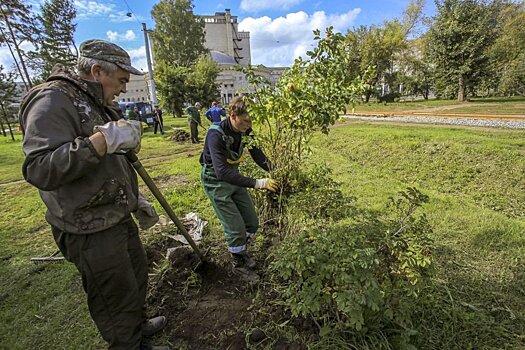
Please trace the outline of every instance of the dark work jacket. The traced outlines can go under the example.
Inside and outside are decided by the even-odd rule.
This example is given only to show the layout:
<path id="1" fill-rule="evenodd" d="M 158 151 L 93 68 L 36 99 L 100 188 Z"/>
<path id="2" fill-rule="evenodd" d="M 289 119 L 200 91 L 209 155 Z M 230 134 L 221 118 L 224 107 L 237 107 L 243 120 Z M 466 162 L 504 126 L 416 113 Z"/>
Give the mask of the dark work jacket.
<path id="1" fill-rule="evenodd" d="M 92 135 L 94 127 L 119 118 L 115 111 L 103 106 L 102 84 L 95 82 L 87 81 L 65 71 L 61 71 L 51 76 L 48 81 L 31 89 L 22 101 L 19 117 L 21 126 L 25 131 L 23 150 L 26 156 L 23 166 L 23 175 L 26 180 L 39 189 L 40 195 L 47 207 L 46 220 L 60 230 L 71 233 L 84 234 L 105 230 L 128 218 L 137 208 L 138 186 L 136 173 L 123 155 L 106 154 L 100 158 L 88 138 Z"/>
<path id="2" fill-rule="evenodd" d="M 255 187 L 255 179 L 241 175 L 237 165 L 229 164 L 226 159 L 231 158 L 225 141 L 222 134 L 217 130 L 209 129 L 205 139 L 204 149 L 202 155 L 201 160 L 204 164 L 211 165 L 216 177 L 220 181 L 224 181 L 237 186 L 244 187 Z M 233 142 L 230 149 L 235 152 L 239 152 L 242 140 L 242 136 L 250 135 L 251 128 L 245 134 L 233 131 L 229 117 L 218 123 L 227 137 L 233 137 Z M 265 171 L 269 171 L 270 164 L 264 153 L 259 148 L 253 147 L 249 149 L 250 154 L 256 163 Z"/>

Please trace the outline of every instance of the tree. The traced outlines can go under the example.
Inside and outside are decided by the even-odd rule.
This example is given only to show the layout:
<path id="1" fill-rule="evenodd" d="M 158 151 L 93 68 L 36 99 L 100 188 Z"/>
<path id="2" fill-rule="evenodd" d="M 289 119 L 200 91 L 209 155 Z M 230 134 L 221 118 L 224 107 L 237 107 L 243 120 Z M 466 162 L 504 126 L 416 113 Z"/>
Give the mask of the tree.
<path id="1" fill-rule="evenodd" d="M 495 87 L 500 94 L 510 96 L 518 94 L 525 95 L 525 71 L 523 68 L 525 65 L 525 25 L 525 2 L 511 3 L 504 4 L 498 21 L 501 25 L 500 33 L 491 51 L 491 61 L 493 65 L 493 71 L 495 74 Z"/>
<path id="2" fill-rule="evenodd" d="M 175 67 L 168 63 L 161 61 L 157 61 L 154 72 L 157 91 L 159 94 L 159 100 L 162 108 L 178 117 L 182 116 L 182 108 L 186 100 L 186 88 L 185 83 L 189 68 L 185 67 Z"/>
<path id="3" fill-rule="evenodd" d="M 442 96 L 451 97 L 457 94 L 457 99 L 460 103 L 465 100 L 469 89 L 473 91 L 485 73 L 489 72 L 489 58 L 488 51 L 496 37 L 496 17 L 497 7 L 495 3 L 489 4 L 481 0 L 436 0 L 437 12 L 428 34 L 429 42 L 430 56 L 434 64 L 434 70 L 436 85 L 436 93 Z"/>
<path id="4" fill-rule="evenodd" d="M 421 96 L 426 100 L 428 98 L 433 85 L 431 75 L 432 69 L 426 53 L 426 41 L 424 36 L 410 42 L 409 43 L 407 49 L 403 51 L 398 59 L 398 78 L 403 87 L 402 91 L 404 95 Z"/>
<path id="5" fill-rule="evenodd" d="M 38 47 L 38 42 L 39 32 L 36 21 L 31 14 L 31 6 L 25 4 L 24 0 L 3 0 L 0 4 L 0 44 L 7 45 L 15 62 L 21 78 L 28 89 L 32 84 L 28 69 L 28 64 L 31 59 L 29 53 L 24 51 L 20 45 L 25 42 L 31 43 L 34 47 Z"/>
<path id="6" fill-rule="evenodd" d="M 161 0 L 158 4 L 154 5 L 151 13 L 156 23 L 155 28 L 151 33 L 153 48 L 156 60 L 170 63 L 175 66 L 190 67 L 199 57 L 207 52 L 204 46 L 204 21 L 193 15 L 193 6 L 190 0 Z"/>
<path id="7" fill-rule="evenodd" d="M 4 67 L 0 65 L 0 111 L 1 115 L 0 122 L 0 127 L 4 136 L 6 136 L 4 125 L 2 120 L 4 120 L 7 124 L 11 137 L 13 141 L 15 140 L 11 126 L 10 121 L 10 116 L 13 114 L 11 104 L 13 101 L 13 99 L 16 95 L 16 84 L 14 81 L 16 74 L 12 72 L 3 73 Z"/>
<path id="8" fill-rule="evenodd" d="M 349 50 L 353 52 L 354 59 L 351 64 L 359 66 L 359 70 L 362 74 L 369 67 L 375 67 L 375 74 L 368 83 L 368 87 L 365 91 L 365 101 L 368 102 L 371 96 L 379 90 L 381 91 L 380 96 L 386 93 L 385 87 L 394 87 L 397 83 L 397 74 L 395 64 L 398 57 L 401 52 L 406 49 L 409 34 L 413 32 L 422 17 L 422 11 L 424 4 L 423 0 L 415 0 L 410 3 L 405 11 L 402 20 L 396 19 L 389 21 L 385 21 L 382 26 L 373 25 L 369 26 L 361 26 L 347 33 L 346 38 Z M 349 68 L 353 72 L 355 68 Z"/>
<path id="9" fill-rule="evenodd" d="M 153 48 L 156 60 L 155 75 L 157 81 L 160 100 L 164 108 L 178 116 L 182 114 L 183 103 L 198 101 L 209 101 L 218 95 L 218 88 L 215 80 L 219 72 L 218 66 L 206 56 L 208 51 L 204 46 L 204 24 L 203 20 L 193 15 L 193 6 L 190 0 L 162 0 L 153 7 L 152 15 L 156 21 L 155 29 L 151 33 Z"/>
<path id="10" fill-rule="evenodd" d="M 73 22 L 76 16 L 76 11 L 71 0 L 48 0 L 42 7 L 41 15 L 39 17 L 43 27 L 43 39 L 39 54 L 43 62 L 41 77 L 43 81 L 48 77 L 54 65 L 58 63 L 68 67 L 74 67 L 77 59 L 78 51 L 73 38 L 76 26 Z"/>
<path id="11" fill-rule="evenodd" d="M 191 70 L 187 76 L 186 84 L 189 88 L 187 96 L 187 100 L 193 103 L 199 101 L 204 105 L 209 104 L 215 99 L 219 98 L 219 85 L 216 80 L 220 70 L 217 64 L 207 56 L 201 56 L 191 68 Z"/>

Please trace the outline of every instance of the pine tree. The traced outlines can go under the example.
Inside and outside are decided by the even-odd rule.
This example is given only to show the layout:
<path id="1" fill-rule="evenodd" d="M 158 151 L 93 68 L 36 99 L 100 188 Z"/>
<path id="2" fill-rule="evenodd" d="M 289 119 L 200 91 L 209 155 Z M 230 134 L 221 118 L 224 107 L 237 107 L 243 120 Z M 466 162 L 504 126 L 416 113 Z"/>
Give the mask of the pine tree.
<path id="1" fill-rule="evenodd" d="M 14 81 L 16 74 L 12 72 L 3 73 L 4 67 L 0 65 L 0 127 L 4 136 L 6 136 L 3 122 L 4 120 L 7 124 L 11 137 L 13 141 L 15 140 L 12 129 L 10 121 L 10 117 L 13 113 L 11 104 L 16 94 L 16 84 Z"/>
<path id="2" fill-rule="evenodd" d="M 48 0 L 42 7 L 41 14 L 39 17 L 43 27 L 43 39 L 39 54 L 43 62 L 41 77 L 44 81 L 48 77 L 55 64 L 61 64 L 67 67 L 73 67 L 76 62 L 78 51 L 73 38 L 76 26 L 73 22 L 76 16 L 76 10 L 73 4 L 70 0 Z"/>
<path id="3" fill-rule="evenodd" d="M 31 79 L 29 75 L 28 66 L 33 66 L 33 60 L 35 56 L 30 52 L 25 51 L 19 46 L 23 42 L 29 42 L 37 49 L 39 45 L 39 32 L 37 23 L 31 15 L 31 6 L 26 4 L 24 0 L 2 0 L 0 3 L 0 44 L 7 45 L 16 64 L 20 76 L 27 88 L 32 86 Z"/>

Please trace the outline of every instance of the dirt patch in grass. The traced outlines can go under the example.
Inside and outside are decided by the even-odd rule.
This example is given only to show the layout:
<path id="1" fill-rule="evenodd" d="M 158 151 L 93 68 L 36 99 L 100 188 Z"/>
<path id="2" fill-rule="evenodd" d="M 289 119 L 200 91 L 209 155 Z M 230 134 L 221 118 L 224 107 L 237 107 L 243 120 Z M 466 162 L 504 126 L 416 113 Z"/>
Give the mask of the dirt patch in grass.
<path id="1" fill-rule="evenodd" d="M 150 283 L 147 303 L 149 316 L 162 315 L 168 317 L 168 325 L 161 335 L 167 338 L 175 349 L 247 349 L 248 345 L 259 345 L 277 349 L 306 349 L 306 345 L 297 341 L 289 340 L 284 336 L 275 333 L 270 336 L 261 330 L 272 324 L 282 323 L 287 321 L 296 326 L 297 331 L 311 333 L 316 338 L 317 331 L 311 324 L 307 324 L 302 320 L 295 320 L 284 310 L 274 303 L 276 296 L 266 278 L 264 262 L 258 261 L 258 272 L 261 276 L 261 281 L 257 283 L 244 282 L 231 272 L 228 254 L 217 256 L 206 256 L 210 260 L 194 271 L 199 260 L 196 254 L 188 247 L 183 247 L 177 242 L 166 237 L 146 247 L 150 268 Z M 178 249 L 167 258 L 167 250 L 174 247 Z"/>
<path id="2" fill-rule="evenodd" d="M 186 176 L 182 175 L 162 175 L 154 178 L 153 180 L 155 184 L 158 188 L 162 188 L 177 187 L 187 185 L 189 181 L 188 180 Z"/>

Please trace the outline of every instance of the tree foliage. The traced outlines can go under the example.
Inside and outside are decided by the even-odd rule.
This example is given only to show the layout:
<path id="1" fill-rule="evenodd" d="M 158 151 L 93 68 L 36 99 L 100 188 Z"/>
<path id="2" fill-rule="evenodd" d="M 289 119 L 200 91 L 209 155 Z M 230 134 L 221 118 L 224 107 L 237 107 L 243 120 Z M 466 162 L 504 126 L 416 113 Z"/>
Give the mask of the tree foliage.
<path id="1" fill-rule="evenodd" d="M 204 25 L 203 20 L 193 15 L 193 3 L 188 0 L 162 0 L 153 7 L 151 13 L 155 21 L 155 28 L 151 33 L 153 48 L 155 55 L 157 61 L 169 62 L 176 66 L 188 67 L 197 61 L 197 59 L 207 51 L 204 46 Z"/>
<path id="2" fill-rule="evenodd" d="M 350 70 L 355 70 L 357 65 L 358 70 L 361 74 L 369 67 L 375 67 L 375 75 L 371 77 L 368 87 L 365 92 L 365 100 L 366 102 L 379 90 L 382 96 L 385 92 L 383 88 L 386 85 L 392 87 L 396 85 L 396 69 L 395 64 L 403 51 L 407 48 L 408 37 L 413 31 L 422 18 L 422 11 L 424 4 L 422 0 L 415 0 L 410 3 L 406 9 L 402 18 L 384 22 L 382 26 L 375 25 L 365 26 L 361 26 L 347 33 L 346 38 L 349 49 L 353 54 L 352 66 Z"/>
<path id="3" fill-rule="evenodd" d="M 184 104 L 197 101 L 204 102 L 210 101 L 218 96 L 218 86 L 216 81 L 219 71 L 218 65 L 206 56 L 208 52 L 204 46 L 204 21 L 193 15 L 193 6 L 191 1 L 185 0 L 162 0 L 157 4 L 153 6 L 152 15 L 156 22 L 155 29 L 151 32 L 153 48 L 156 60 L 155 74 L 161 105 L 167 110 L 178 116 L 182 114 Z"/>
<path id="4" fill-rule="evenodd" d="M 473 90 L 489 70 L 489 49 L 496 39 L 496 29 L 497 7 L 495 3 L 487 3 L 482 0 L 440 0 L 436 2 L 437 11 L 428 35 L 429 41 L 430 57 L 434 64 L 436 91 L 437 95 L 449 98 L 455 95 L 460 102 L 465 100 L 469 89 Z"/>
<path id="5" fill-rule="evenodd" d="M 203 105 L 218 97 L 218 85 L 216 81 L 219 71 L 217 64 L 206 56 L 201 56 L 195 64 L 189 67 L 175 67 L 168 63 L 162 62 L 157 62 L 155 72 L 155 78 L 157 90 L 160 96 L 160 101 L 163 108 L 177 116 L 181 116 L 183 112 L 183 107 L 185 103 L 193 103 L 199 100 Z"/>
<path id="6" fill-rule="evenodd" d="M 258 132 L 257 142 L 264 148 L 276 169 L 273 176 L 277 178 L 284 188 L 288 186 L 291 174 L 300 167 L 301 161 L 308 152 L 309 141 L 316 129 L 328 134 L 328 127 L 335 123 L 341 113 L 346 111 L 346 105 L 357 103 L 364 91 L 365 83 L 374 72 L 369 70 L 362 77 L 356 73 L 350 75 L 346 68 L 352 59 L 352 52 L 348 50 L 344 36 L 339 33 L 334 33 L 331 27 L 326 29 L 326 35 L 322 38 L 319 30 L 313 31 L 318 45 L 311 51 L 307 52 L 308 59 L 304 60 L 298 57 L 293 65 L 281 78 L 274 89 L 251 69 L 246 70 L 248 80 L 255 88 L 255 92 L 248 97 L 254 101 L 249 106 L 250 115 Z"/>
<path id="7" fill-rule="evenodd" d="M 13 142 L 15 140 L 11 126 L 11 119 L 14 112 L 12 106 L 13 99 L 17 93 L 16 88 L 16 84 L 14 80 L 17 75 L 13 72 L 4 72 L 4 67 L 0 65 L 0 127 L 4 136 L 6 136 L 4 125 L 3 123 L 6 122 Z"/>
<path id="8" fill-rule="evenodd" d="M 176 67 L 163 61 L 157 61 L 155 67 L 154 75 L 156 83 L 157 92 L 159 93 L 159 101 L 162 107 L 168 112 L 181 117 L 183 106 L 186 100 L 186 87 L 185 83 L 189 68 L 185 67 Z"/>
<path id="9" fill-rule="evenodd" d="M 42 80 L 46 80 L 55 64 L 61 64 L 67 67 L 73 67 L 76 62 L 78 51 L 74 41 L 74 34 L 76 26 L 73 22 L 76 16 L 76 10 L 73 4 L 70 0 L 48 0 L 42 7 L 39 18 L 43 27 L 41 48 L 38 54 L 42 60 L 41 75 Z"/>
<path id="10" fill-rule="evenodd" d="M 525 95 L 525 54 L 525 2 L 511 3 L 504 4 L 498 21 L 501 25 L 498 37 L 491 51 L 491 60 L 495 77 L 495 85 L 497 93 L 509 96 L 516 94 Z"/>
<path id="11" fill-rule="evenodd" d="M 218 64 L 206 56 L 201 56 L 194 65 L 190 67 L 190 71 L 187 77 L 186 84 L 188 87 L 188 92 L 186 100 L 192 103 L 199 101 L 204 105 L 209 105 L 215 99 L 219 98 L 219 85 L 217 81 L 217 76 L 219 75 L 220 71 Z"/>

